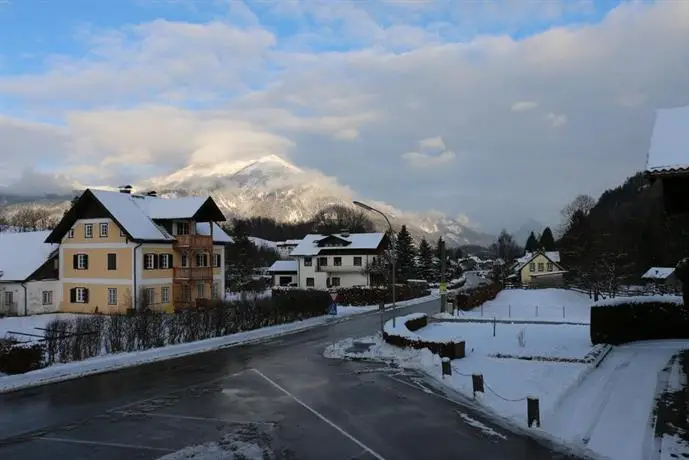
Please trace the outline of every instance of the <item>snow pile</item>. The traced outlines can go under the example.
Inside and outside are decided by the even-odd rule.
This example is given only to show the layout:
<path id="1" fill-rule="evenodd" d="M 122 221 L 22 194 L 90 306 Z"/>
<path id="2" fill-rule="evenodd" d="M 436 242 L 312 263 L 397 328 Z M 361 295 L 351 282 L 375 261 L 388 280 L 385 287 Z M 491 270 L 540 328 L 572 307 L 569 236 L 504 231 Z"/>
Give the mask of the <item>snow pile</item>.
<path id="1" fill-rule="evenodd" d="M 412 340 L 419 340 L 420 338 L 418 334 L 409 330 L 406 325 L 407 322 L 427 317 L 426 313 L 413 313 L 411 314 L 395 318 L 395 320 L 388 320 L 384 325 L 384 333 L 391 335 L 395 335 Z"/>
<path id="2" fill-rule="evenodd" d="M 30 316 L 12 317 L 8 317 L 0 318 L 0 339 L 8 336 L 12 336 L 22 342 L 27 341 L 32 341 L 36 339 L 28 336 L 16 335 L 11 334 L 10 331 L 38 335 L 43 336 L 43 331 L 35 328 L 46 328 L 49 323 L 55 319 L 70 320 L 82 315 L 67 313 L 57 313 L 55 314 L 47 314 Z"/>
<path id="3" fill-rule="evenodd" d="M 594 307 L 601 306 L 616 306 L 628 304 L 660 303 L 673 304 L 683 306 L 683 299 L 681 296 L 673 295 L 649 295 L 647 296 L 639 296 L 619 297 L 601 300 L 600 300 L 593 305 Z"/>
<path id="4" fill-rule="evenodd" d="M 253 292 L 249 291 L 243 292 L 232 292 L 228 290 L 225 294 L 225 301 L 230 302 L 248 301 L 251 302 L 262 299 L 271 298 L 272 296 L 272 290 L 268 289 L 262 292 Z"/>
<path id="5" fill-rule="evenodd" d="M 270 446 L 271 437 L 255 424 L 251 424 L 234 433 L 225 434 L 219 442 L 211 442 L 186 448 L 159 458 L 158 460 L 185 460 L 189 459 L 200 460 L 271 460 L 275 458 L 273 450 Z"/>

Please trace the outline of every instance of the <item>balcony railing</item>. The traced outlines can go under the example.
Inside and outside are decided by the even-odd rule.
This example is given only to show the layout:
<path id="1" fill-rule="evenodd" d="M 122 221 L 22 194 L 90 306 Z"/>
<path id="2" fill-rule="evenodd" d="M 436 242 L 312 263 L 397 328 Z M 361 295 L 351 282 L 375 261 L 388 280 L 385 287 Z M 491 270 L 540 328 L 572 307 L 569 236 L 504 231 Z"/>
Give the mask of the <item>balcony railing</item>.
<path id="1" fill-rule="evenodd" d="M 203 249 L 212 250 L 213 244 L 212 237 L 208 235 L 175 235 L 175 241 L 173 245 L 177 249 Z"/>
<path id="2" fill-rule="evenodd" d="M 323 266 L 317 263 L 316 268 L 316 272 L 339 273 L 354 273 L 361 272 L 364 268 L 363 266 L 345 265 L 329 265 Z"/>
<path id="3" fill-rule="evenodd" d="M 213 280 L 213 267 L 174 267 L 173 270 L 173 276 L 174 280 L 186 280 L 198 281 Z"/>

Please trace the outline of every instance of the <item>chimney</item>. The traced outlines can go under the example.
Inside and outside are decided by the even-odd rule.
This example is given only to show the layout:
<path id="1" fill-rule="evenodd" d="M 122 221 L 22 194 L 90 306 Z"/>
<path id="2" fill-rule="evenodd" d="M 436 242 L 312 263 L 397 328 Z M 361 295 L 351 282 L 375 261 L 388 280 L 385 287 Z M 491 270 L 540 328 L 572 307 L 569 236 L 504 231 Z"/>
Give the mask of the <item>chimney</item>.
<path id="1" fill-rule="evenodd" d="M 350 234 L 349 229 L 342 229 L 340 233 L 341 235 L 341 236 L 346 238 L 350 236 Z"/>
<path id="2" fill-rule="evenodd" d="M 148 192 L 147 191 L 146 196 L 151 197 L 157 197 L 157 192 L 153 190 Z"/>
<path id="3" fill-rule="evenodd" d="M 130 185 L 122 185 L 124 186 L 120 186 L 119 189 L 120 193 L 131 194 L 133 187 Z"/>

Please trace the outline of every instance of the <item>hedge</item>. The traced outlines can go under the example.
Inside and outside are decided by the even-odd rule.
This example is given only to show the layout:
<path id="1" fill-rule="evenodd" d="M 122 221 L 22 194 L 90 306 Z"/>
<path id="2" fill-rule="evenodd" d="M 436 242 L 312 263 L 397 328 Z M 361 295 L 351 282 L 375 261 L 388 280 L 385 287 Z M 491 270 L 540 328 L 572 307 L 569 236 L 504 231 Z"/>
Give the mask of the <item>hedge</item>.
<path id="1" fill-rule="evenodd" d="M 428 319 L 427 315 L 423 314 L 414 314 L 405 316 L 398 318 L 409 333 L 399 333 L 389 332 L 392 320 L 388 321 L 385 325 L 383 333 L 383 338 L 385 342 L 391 345 L 403 348 L 408 348 L 421 349 L 425 348 L 429 349 L 432 353 L 437 354 L 441 357 L 446 357 L 452 359 L 459 359 L 465 357 L 465 341 L 455 342 L 437 342 L 425 340 L 413 333 L 427 325 Z"/>
<path id="2" fill-rule="evenodd" d="M 689 339 L 689 310 L 668 299 L 668 301 L 636 302 L 623 303 L 619 302 L 615 305 L 599 306 L 592 306 L 590 314 L 590 331 L 592 344 L 606 343 L 615 345 L 633 341 L 648 340 L 681 339 Z"/>
<path id="3" fill-rule="evenodd" d="M 470 310 L 477 307 L 486 302 L 495 299 L 501 289 L 499 285 L 491 282 L 490 284 L 484 285 L 458 292 L 455 297 L 455 303 L 457 309 L 464 310 Z"/>
<path id="4" fill-rule="evenodd" d="M 392 302 L 392 291 L 391 287 L 377 287 L 373 288 L 365 287 L 354 287 L 350 288 L 342 288 L 337 290 L 337 298 L 336 302 L 341 305 L 362 306 L 380 304 L 382 300 L 387 304 Z M 431 291 L 426 286 L 415 284 L 396 284 L 395 301 L 400 302 L 430 295 Z"/>
<path id="5" fill-rule="evenodd" d="M 289 290 L 265 299 L 260 299 L 253 302 L 215 302 L 204 308 L 182 310 L 171 314 L 146 310 L 140 310 L 127 315 L 95 316 L 85 315 L 70 319 L 56 319 L 47 324 L 43 340 L 36 348 L 11 342 L 0 349 L 0 373 L 20 373 L 48 365 L 82 360 L 110 353 L 131 352 L 223 336 L 264 327 L 287 323 L 326 314 L 331 302 L 329 293 L 322 291 Z M 36 362 L 36 353 L 41 359 Z"/>

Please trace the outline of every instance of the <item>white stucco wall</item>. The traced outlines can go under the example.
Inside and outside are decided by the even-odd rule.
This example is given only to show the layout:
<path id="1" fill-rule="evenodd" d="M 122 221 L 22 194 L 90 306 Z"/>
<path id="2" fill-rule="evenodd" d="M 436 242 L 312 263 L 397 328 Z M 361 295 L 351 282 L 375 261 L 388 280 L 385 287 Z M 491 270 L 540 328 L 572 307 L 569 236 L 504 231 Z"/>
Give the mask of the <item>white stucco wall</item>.
<path id="1" fill-rule="evenodd" d="M 328 289 L 327 282 L 328 278 L 336 277 L 340 278 L 340 287 L 344 288 L 356 286 L 367 286 L 369 283 L 368 276 L 362 272 L 375 256 L 371 255 L 349 255 L 348 254 L 333 256 L 316 256 L 312 257 L 312 266 L 304 266 L 305 261 L 305 257 L 298 257 L 298 284 L 300 288 Z M 321 271 L 316 271 L 317 261 L 318 257 L 326 257 L 328 265 L 326 267 L 322 267 Z M 354 266 L 354 257 L 362 257 L 362 266 Z M 342 261 L 341 266 L 334 266 L 334 257 L 341 257 Z M 314 287 L 307 286 L 307 278 L 314 277 Z"/>
<path id="2" fill-rule="evenodd" d="M 31 281 L 26 283 L 26 294 L 27 302 L 25 305 L 25 294 L 24 287 L 19 283 L 7 283 L 0 284 L 0 296 L 5 296 L 4 291 L 9 291 L 13 292 L 14 309 L 8 312 L 4 310 L 2 313 L 22 316 L 26 314 L 31 315 L 45 313 L 59 312 L 59 304 L 62 297 L 62 284 L 56 280 L 48 281 Z M 43 291 L 52 291 L 52 303 L 43 306 Z M 3 301 L 0 301 L 1 306 Z"/>

